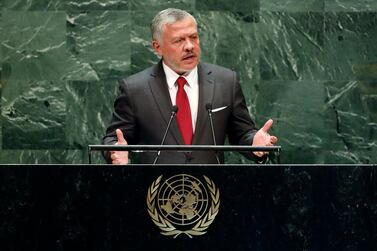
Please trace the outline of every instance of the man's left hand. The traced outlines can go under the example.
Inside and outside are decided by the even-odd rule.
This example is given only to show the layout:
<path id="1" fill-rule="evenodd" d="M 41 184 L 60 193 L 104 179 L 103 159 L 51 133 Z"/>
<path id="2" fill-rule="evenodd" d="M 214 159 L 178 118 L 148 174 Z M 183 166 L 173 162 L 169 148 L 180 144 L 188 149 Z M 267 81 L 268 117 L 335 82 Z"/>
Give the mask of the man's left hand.
<path id="1" fill-rule="evenodd" d="M 277 141 L 277 137 L 273 136 L 271 136 L 268 132 L 271 127 L 273 123 L 273 119 L 269 119 L 260 130 L 258 130 L 253 139 L 252 146 L 273 146 Z M 259 157 L 263 157 L 266 154 L 268 154 L 268 152 L 253 152 L 253 154 Z"/>

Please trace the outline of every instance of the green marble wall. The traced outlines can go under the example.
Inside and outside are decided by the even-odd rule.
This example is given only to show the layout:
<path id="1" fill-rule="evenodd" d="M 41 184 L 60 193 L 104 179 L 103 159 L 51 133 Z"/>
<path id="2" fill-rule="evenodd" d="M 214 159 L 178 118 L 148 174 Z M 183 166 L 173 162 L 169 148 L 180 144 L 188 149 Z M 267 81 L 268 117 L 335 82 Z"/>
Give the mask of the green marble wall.
<path id="1" fill-rule="evenodd" d="M 0 0 L 0 84 L 1 102 L 0 163 L 87 163 L 87 144 L 98 144 L 110 119 L 113 100 L 117 93 L 117 79 L 128 76 L 158 61 L 150 47 L 149 21 L 158 10 L 168 7 L 176 7 L 190 10 L 198 19 L 203 52 L 203 60 L 231 68 L 239 72 L 251 114 L 260 127 L 267 118 L 273 118 L 275 123 L 272 133 L 278 135 L 283 149 L 280 158 L 281 163 L 377 163 L 377 0 L 249 0 L 239 1 L 217 0 L 143 0 L 97 0 L 93 1 L 65 0 Z M 238 155 L 229 155 L 229 162 L 244 163 L 244 159 Z M 104 163 L 99 155 L 94 154 L 95 163 Z"/>

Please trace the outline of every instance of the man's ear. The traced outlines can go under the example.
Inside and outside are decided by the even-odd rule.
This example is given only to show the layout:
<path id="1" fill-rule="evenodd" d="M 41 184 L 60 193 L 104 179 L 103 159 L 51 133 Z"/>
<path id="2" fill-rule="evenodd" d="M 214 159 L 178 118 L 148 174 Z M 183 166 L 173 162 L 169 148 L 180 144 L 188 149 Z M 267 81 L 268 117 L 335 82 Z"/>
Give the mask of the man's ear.
<path id="1" fill-rule="evenodd" d="M 160 56 L 162 56 L 161 47 L 159 41 L 158 41 L 154 39 L 153 41 L 152 39 L 152 46 L 154 49 L 155 53 L 159 55 Z"/>

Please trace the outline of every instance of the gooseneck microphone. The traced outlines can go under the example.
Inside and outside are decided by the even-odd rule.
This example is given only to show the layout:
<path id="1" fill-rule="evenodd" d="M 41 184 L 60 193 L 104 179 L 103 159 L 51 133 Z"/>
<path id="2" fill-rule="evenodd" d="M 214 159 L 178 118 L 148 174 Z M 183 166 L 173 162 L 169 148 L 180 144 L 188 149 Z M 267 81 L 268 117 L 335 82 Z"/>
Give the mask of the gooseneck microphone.
<path id="1" fill-rule="evenodd" d="M 213 142 L 215 146 L 217 145 L 216 141 L 214 128 L 213 124 L 212 113 L 212 105 L 209 103 L 206 104 L 206 109 L 208 113 L 210 125 L 212 134 Z M 218 156 L 218 152 L 216 150 L 215 154 L 216 158 L 218 164 L 220 164 L 220 161 Z"/>
<path id="2" fill-rule="evenodd" d="M 179 108 L 175 105 L 173 106 L 172 106 L 170 118 L 168 122 L 168 123 L 167 127 L 163 136 L 163 138 L 160 145 L 163 146 L 168 132 L 170 128 L 172 120 L 173 120 L 177 113 L 178 109 Z M 157 153 L 157 155 L 154 160 L 153 164 L 156 164 L 159 158 L 161 151 L 160 149 Z"/>

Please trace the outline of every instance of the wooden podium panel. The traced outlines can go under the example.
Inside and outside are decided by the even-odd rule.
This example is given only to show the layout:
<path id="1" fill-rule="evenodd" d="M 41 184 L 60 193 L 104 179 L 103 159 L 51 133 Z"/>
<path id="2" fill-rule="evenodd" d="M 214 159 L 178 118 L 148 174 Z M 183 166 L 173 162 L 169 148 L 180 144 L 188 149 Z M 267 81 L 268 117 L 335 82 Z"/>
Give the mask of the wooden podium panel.
<path id="1" fill-rule="evenodd" d="M 0 173 L 0 250 L 234 250 L 375 250 L 377 241 L 377 170 L 375 165 L 344 166 L 324 165 L 278 165 L 176 166 L 158 165 L 154 166 L 66 165 L 1 165 Z"/>

